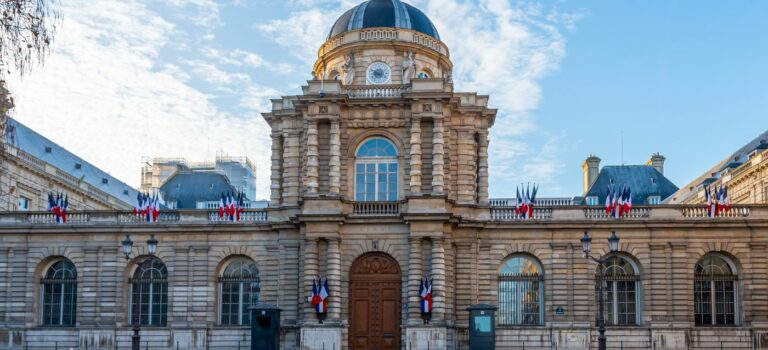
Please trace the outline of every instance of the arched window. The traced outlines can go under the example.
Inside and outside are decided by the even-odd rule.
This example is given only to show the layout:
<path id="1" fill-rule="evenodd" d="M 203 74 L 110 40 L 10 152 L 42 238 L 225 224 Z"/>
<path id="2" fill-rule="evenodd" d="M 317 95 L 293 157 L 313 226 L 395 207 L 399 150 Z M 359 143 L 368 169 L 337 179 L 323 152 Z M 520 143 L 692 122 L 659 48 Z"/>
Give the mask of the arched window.
<path id="1" fill-rule="evenodd" d="M 618 255 L 613 255 L 608 258 L 605 264 L 604 281 L 604 296 L 606 316 L 605 321 L 607 325 L 620 325 L 622 326 L 639 324 L 639 318 L 638 307 L 640 299 L 639 276 L 639 272 L 631 261 L 625 257 Z M 599 296 L 599 283 L 595 285 L 597 295 Z M 596 281 L 600 280 L 598 275 Z"/>
<path id="2" fill-rule="evenodd" d="M 735 266 L 730 260 L 719 254 L 709 254 L 704 257 L 696 264 L 694 274 L 694 292 L 695 322 L 696 326 L 727 325 L 737 325 L 737 284 L 738 278 Z"/>
<path id="3" fill-rule="evenodd" d="M 137 317 L 142 326 L 164 326 L 167 324 L 168 296 L 167 270 L 165 264 L 159 259 L 151 256 L 139 264 L 130 281 L 131 285 L 131 323 L 135 320 L 133 317 Z"/>
<path id="4" fill-rule="evenodd" d="M 500 268 L 498 276 L 499 325 L 543 325 L 543 271 L 539 263 L 531 257 L 524 255 L 515 255 L 506 259 Z"/>
<path id="5" fill-rule="evenodd" d="M 418 73 L 417 76 L 418 79 L 429 79 L 430 77 L 429 73 L 422 71 Z"/>
<path id="6" fill-rule="evenodd" d="M 396 201 L 398 198 L 398 153 L 396 148 L 389 140 L 382 138 L 371 138 L 363 143 L 357 151 L 355 165 L 355 200 L 360 201 Z"/>
<path id="7" fill-rule="evenodd" d="M 72 262 L 66 259 L 62 259 L 53 264 L 46 273 L 44 278 L 41 280 L 42 290 L 41 301 L 42 299 L 42 325 L 47 326 L 75 326 L 76 318 L 77 283 L 76 279 L 77 275 L 76 269 Z"/>
<path id="8" fill-rule="evenodd" d="M 220 321 L 222 325 L 250 325 L 249 311 L 249 307 L 259 302 L 260 286 L 259 271 L 255 262 L 248 258 L 240 257 L 232 260 L 224 270 L 220 278 Z"/>

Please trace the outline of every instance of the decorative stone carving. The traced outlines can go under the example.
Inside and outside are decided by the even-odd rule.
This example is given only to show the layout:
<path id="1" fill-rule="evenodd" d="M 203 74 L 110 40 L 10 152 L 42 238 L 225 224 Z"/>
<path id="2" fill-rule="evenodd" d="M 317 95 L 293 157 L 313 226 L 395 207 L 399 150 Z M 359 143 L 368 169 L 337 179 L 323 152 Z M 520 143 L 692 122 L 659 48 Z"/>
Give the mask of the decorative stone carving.
<path id="1" fill-rule="evenodd" d="M 358 259 L 353 265 L 351 271 L 352 274 L 377 275 L 399 274 L 400 272 L 399 267 L 395 261 L 390 257 L 383 254 L 369 254 Z"/>
<path id="2" fill-rule="evenodd" d="M 341 66 L 344 74 L 344 84 L 349 86 L 354 84 L 355 74 L 354 58 L 352 54 L 349 54 L 346 59 L 345 63 Z"/>
<path id="3" fill-rule="evenodd" d="M 409 84 L 412 79 L 416 77 L 417 67 L 415 62 L 414 57 L 413 51 L 409 51 L 406 55 L 406 59 L 402 65 L 403 69 L 403 73 L 402 78 L 403 84 Z"/>

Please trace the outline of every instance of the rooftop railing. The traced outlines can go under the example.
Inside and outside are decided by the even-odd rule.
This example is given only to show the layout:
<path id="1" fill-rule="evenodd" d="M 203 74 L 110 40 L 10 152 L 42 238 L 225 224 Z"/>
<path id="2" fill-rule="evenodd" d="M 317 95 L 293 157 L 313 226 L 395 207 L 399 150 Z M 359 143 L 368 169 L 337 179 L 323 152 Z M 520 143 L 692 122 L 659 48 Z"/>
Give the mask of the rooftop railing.
<path id="1" fill-rule="evenodd" d="M 410 85 L 397 84 L 399 85 L 360 86 L 354 85 L 345 87 L 345 91 L 348 97 L 352 99 L 365 99 L 388 98 L 398 98 L 409 91 Z"/>
<path id="2" fill-rule="evenodd" d="M 202 210 L 160 211 L 156 223 L 149 222 L 146 217 L 134 215 L 131 211 L 107 211 L 69 212 L 66 216 L 66 222 L 57 219 L 56 215 L 50 212 L 8 212 L 0 213 L 0 226 L 50 225 L 136 225 L 159 224 L 192 224 L 225 223 L 239 224 L 248 223 L 262 223 L 268 221 L 267 211 L 263 209 L 248 209 L 241 212 L 239 220 L 235 221 L 228 217 L 220 218 L 218 211 Z"/>

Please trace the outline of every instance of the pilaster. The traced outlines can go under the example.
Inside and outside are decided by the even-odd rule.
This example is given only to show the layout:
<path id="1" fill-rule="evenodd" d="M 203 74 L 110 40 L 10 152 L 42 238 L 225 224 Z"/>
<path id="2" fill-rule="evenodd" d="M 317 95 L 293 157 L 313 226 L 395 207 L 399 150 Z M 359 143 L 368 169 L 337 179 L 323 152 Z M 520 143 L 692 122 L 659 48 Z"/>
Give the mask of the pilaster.
<path id="1" fill-rule="evenodd" d="M 445 301 L 446 289 L 445 271 L 446 273 L 445 260 L 445 254 L 444 241 L 442 237 L 432 237 L 432 266 L 431 277 L 433 281 L 433 290 L 432 294 L 433 302 L 433 311 L 432 318 L 436 323 L 441 324 L 445 322 L 445 314 L 446 306 Z"/>
<path id="2" fill-rule="evenodd" d="M 272 146 L 271 151 L 272 151 L 271 162 L 271 186 L 270 205 L 274 207 L 279 207 L 281 203 L 281 198 L 282 194 L 281 187 L 282 175 L 281 171 L 282 167 L 282 156 L 283 148 L 282 135 L 279 133 L 271 133 Z"/>
<path id="3" fill-rule="evenodd" d="M 488 150 L 489 145 L 488 130 L 484 130 L 479 133 L 478 148 L 478 188 L 477 192 L 478 196 L 477 200 L 479 205 L 484 205 L 488 204 L 489 180 Z"/>
<path id="4" fill-rule="evenodd" d="M 303 314 L 302 323 L 307 324 L 317 324 L 318 322 L 315 311 L 311 304 L 302 296 L 308 296 L 307 292 L 311 291 L 313 280 L 319 275 L 318 246 L 318 239 L 314 238 L 307 238 L 304 242 L 304 257 L 303 261 L 304 267 L 304 273 L 302 286 L 302 290 L 305 293 L 300 293 L 300 300 L 302 300 L 303 310 Z"/>
<path id="5" fill-rule="evenodd" d="M 318 124 L 317 120 L 314 119 L 307 121 L 307 159 L 306 170 L 307 186 L 307 194 L 311 196 L 315 196 L 318 194 L 319 184 L 319 168 L 318 133 Z"/>
<path id="6" fill-rule="evenodd" d="M 340 241 L 338 238 L 330 238 L 328 241 L 328 248 L 327 277 L 329 286 L 331 293 L 331 295 L 328 301 L 328 321 L 335 323 L 340 322 L 341 308 L 341 264 Z"/>
<path id="7" fill-rule="evenodd" d="M 330 133 L 330 147 L 329 154 L 330 152 L 329 169 L 329 193 L 337 195 L 341 194 L 340 193 L 341 163 L 340 164 L 341 156 L 340 148 L 341 144 L 340 135 L 340 125 L 339 120 L 335 119 L 331 120 Z"/>
<path id="8" fill-rule="evenodd" d="M 301 131 L 291 131 L 283 133 L 283 157 L 282 168 L 283 172 L 282 183 L 282 204 L 293 206 L 298 204 L 299 196 L 299 190 L 300 178 L 299 174 L 301 160 L 300 153 L 300 143 Z"/>
<path id="9" fill-rule="evenodd" d="M 444 193 L 444 135 L 443 118 L 434 118 L 433 137 L 433 159 L 432 190 L 433 194 L 440 194 Z"/>
<path id="10" fill-rule="evenodd" d="M 423 265 L 421 247 L 422 237 L 410 237 L 409 240 L 410 246 L 408 270 L 408 303 L 409 307 L 408 312 L 408 324 L 418 324 L 422 323 L 420 313 L 420 302 L 419 291 L 420 281 L 424 278 L 423 273 Z"/>
<path id="11" fill-rule="evenodd" d="M 420 194 L 422 190 L 421 183 L 422 185 L 422 176 L 421 141 L 421 121 L 418 117 L 411 120 L 410 156 L 410 192 L 413 194 Z"/>

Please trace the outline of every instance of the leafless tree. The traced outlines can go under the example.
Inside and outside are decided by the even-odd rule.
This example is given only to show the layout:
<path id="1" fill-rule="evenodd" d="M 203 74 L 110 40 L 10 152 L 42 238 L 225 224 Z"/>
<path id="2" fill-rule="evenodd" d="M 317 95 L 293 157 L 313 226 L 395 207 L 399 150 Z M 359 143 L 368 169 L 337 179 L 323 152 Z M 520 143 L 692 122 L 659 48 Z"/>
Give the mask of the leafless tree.
<path id="1" fill-rule="evenodd" d="M 5 159 L 6 124 L 9 111 L 13 108 L 14 104 L 10 93 L 7 88 L 5 79 L 7 75 L 14 73 L 22 76 L 29 73 L 35 64 L 42 64 L 49 53 L 57 25 L 60 19 L 60 14 L 57 8 L 57 0 L 0 0 L 0 148 L 0 163 Z"/>

